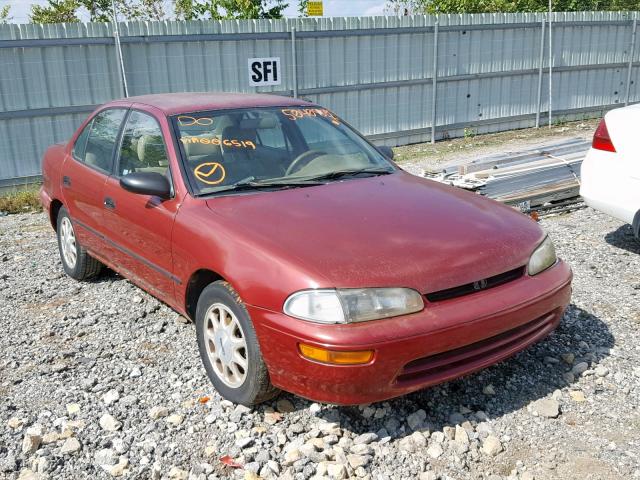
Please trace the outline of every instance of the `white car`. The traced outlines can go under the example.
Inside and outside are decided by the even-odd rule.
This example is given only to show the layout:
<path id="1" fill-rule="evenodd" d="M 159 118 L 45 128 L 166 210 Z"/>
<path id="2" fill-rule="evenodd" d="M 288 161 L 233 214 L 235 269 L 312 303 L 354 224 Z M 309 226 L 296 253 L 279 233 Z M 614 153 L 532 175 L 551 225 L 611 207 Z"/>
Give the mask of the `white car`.
<path id="1" fill-rule="evenodd" d="M 635 236 L 640 239 L 640 129 L 640 103 L 608 112 L 600 123 L 594 135 L 592 146 L 582 164 L 581 171 L 581 186 L 580 193 L 587 205 L 632 225 Z"/>

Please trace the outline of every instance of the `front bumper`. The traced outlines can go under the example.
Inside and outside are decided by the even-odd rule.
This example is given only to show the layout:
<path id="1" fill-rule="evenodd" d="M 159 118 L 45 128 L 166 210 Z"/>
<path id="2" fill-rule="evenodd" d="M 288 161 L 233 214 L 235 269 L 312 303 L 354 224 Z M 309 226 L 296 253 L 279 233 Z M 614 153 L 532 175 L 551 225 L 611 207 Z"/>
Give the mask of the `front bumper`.
<path id="1" fill-rule="evenodd" d="M 313 400 L 338 404 L 359 404 L 380 401 L 402 395 L 462 376 L 486 367 L 509 357 L 549 334 L 559 323 L 570 300 L 572 274 L 568 265 L 560 260 L 556 265 L 534 277 L 524 276 L 507 284 L 465 296 L 426 305 L 423 312 L 389 319 L 346 325 L 322 325 L 295 319 L 286 315 L 247 305 L 257 331 L 260 345 L 273 384 L 282 389 Z M 325 365 L 303 358 L 298 351 L 299 342 L 336 350 L 375 350 L 374 358 L 367 364 L 352 366 Z"/>

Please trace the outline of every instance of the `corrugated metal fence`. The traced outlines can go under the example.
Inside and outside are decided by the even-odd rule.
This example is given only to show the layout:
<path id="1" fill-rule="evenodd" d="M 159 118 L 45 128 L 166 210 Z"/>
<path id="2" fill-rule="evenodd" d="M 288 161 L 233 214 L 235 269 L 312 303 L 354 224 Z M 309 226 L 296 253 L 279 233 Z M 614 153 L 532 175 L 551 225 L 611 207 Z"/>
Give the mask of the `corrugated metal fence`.
<path id="1" fill-rule="evenodd" d="M 459 136 L 469 129 L 476 133 L 531 126 L 549 119 L 549 25 L 545 14 L 485 14 L 397 17 L 329 18 L 243 21 L 133 22 L 119 24 L 126 81 L 130 95 L 164 92 L 201 91 L 271 92 L 308 98 L 329 107 L 379 144 L 397 145 L 431 140 Z M 97 104 L 123 96 L 123 82 L 111 24 L 60 24 L 56 25 L 0 25 L 0 186 L 15 184 L 38 177 L 43 150 L 50 144 L 65 140 Z M 596 114 L 622 104 L 639 101 L 640 46 L 634 44 L 638 13 L 554 13 L 552 19 L 552 107 L 554 119 L 567 119 Z M 249 87 L 247 58 L 280 56 L 284 73 L 281 86 Z"/>

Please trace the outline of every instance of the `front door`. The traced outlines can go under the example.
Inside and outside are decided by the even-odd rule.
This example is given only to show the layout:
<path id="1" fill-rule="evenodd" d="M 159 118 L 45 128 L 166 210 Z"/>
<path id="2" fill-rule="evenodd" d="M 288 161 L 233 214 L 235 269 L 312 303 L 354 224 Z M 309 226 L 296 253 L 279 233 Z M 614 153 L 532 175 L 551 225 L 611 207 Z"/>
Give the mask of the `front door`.
<path id="1" fill-rule="evenodd" d="M 150 114 L 135 110 L 131 110 L 124 127 L 115 174 L 107 180 L 104 191 L 106 209 L 104 219 L 106 228 L 110 231 L 114 242 L 118 247 L 116 263 L 134 281 L 162 300 L 172 303 L 174 294 L 174 283 L 179 281 L 173 275 L 171 241 L 174 219 L 180 203 L 177 198 L 163 199 L 158 197 L 132 193 L 123 189 L 119 183 L 121 177 L 134 172 L 155 172 L 167 176 L 171 183 L 171 174 L 164 137 L 158 121 Z"/>
<path id="2" fill-rule="evenodd" d="M 74 223 L 74 227 L 80 243 L 91 252 L 106 255 L 107 246 L 104 241 L 105 232 L 103 222 L 103 192 L 106 181 L 112 171 L 116 141 L 126 109 L 117 108 L 104 110 L 95 115 L 78 136 L 70 153 L 65 159 L 62 169 L 62 187 L 65 204 Z"/>

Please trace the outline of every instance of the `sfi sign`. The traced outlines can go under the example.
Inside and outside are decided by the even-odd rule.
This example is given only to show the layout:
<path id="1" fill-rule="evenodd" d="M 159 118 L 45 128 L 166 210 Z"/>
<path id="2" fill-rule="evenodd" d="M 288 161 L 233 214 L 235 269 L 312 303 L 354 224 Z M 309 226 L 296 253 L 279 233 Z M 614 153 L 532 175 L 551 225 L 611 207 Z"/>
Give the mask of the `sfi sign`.
<path id="1" fill-rule="evenodd" d="M 270 57 L 268 58 L 252 58 L 248 59 L 249 84 L 252 86 L 258 86 L 281 85 L 281 63 L 279 57 Z"/>

